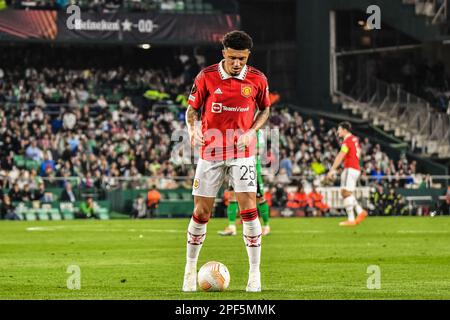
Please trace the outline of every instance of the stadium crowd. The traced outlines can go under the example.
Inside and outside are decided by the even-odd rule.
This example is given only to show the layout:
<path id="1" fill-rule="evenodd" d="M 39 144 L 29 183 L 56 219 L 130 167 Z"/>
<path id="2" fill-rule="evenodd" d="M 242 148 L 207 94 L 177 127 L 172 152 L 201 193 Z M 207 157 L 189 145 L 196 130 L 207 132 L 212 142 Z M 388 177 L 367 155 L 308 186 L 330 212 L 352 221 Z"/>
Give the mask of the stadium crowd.
<path id="1" fill-rule="evenodd" d="M 0 130 L 0 151 L 2 175 L 6 177 L 9 186 L 27 179 L 38 176 L 50 180 L 55 178 L 66 179 L 75 176 L 80 178 L 83 185 L 90 188 L 94 181 L 111 189 L 119 185 L 119 176 L 135 179 L 145 176 L 166 176 L 165 180 L 160 181 L 160 188 L 173 188 L 178 186 L 176 178 L 180 176 L 192 176 L 192 169 L 185 165 L 177 165 L 171 162 L 170 134 L 175 130 L 184 128 L 184 112 L 185 98 L 192 72 L 185 72 L 176 77 L 161 70 L 141 70 L 134 73 L 119 69 L 106 71 L 92 70 L 24 69 L 23 73 L 16 71 L 6 72 L 0 82 L 0 119 L 2 126 Z M 274 108 L 271 118 L 271 126 L 280 128 L 281 135 L 280 173 L 275 176 L 268 176 L 269 182 L 288 184 L 300 177 L 320 176 L 330 167 L 339 147 L 335 128 L 328 128 L 322 118 L 317 124 L 311 119 L 304 120 L 298 112 Z M 373 144 L 366 138 L 361 141 L 363 170 L 362 183 L 367 184 L 371 179 L 381 182 L 384 176 L 397 176 L 388 180 L 398 187 L 414 182 L 413 176 L 416 172 L 416 164 L 403 157 L 396 162 L 388 157 L 381 149 L 380 144 Z M 132 98 L 125 94 L 139 92 L 148 98 L 143 104 L 135 105 Z M 114 88 L 108 95 L 101 92 L 104 87 Z M 140 182 L 130 182 L 130 187 L 136 187 Z M 406 181 L 402 176 L 410 176 Z M 26 169 L 19 169 L 25 165 Z"/>
<path id="2" fill-rule="evenodd" d="M 83 68 L 77 66 L 77 59 L 73 59 L 71 68 L 63 64 L 68 62 L 61 56 L 60 63 L 42 64 L 39 51 L 34 51 L 32 56 L 20 56 L 21 63 L 13 62 L 16 56 L 4 56 L 0 68 L 0 186 L 13 202 L 39 199 L 42 203 L 52 201 L 47 196 L 46 187 L 69 187 L 69 181 L 75 190 L 94 190 L 102 192 L 117 188 L 150 189 L 154 184 L 159 189 L 191 188 L 194 166 L 174 161 L 171 154 L 174 143 L 171 139 L 172 132 L 185 129 L 184 117 L 188 94 L 194 77 L 205 64 L 205 57 L 200 55 L 192 56 L 180 54 L 173 58 L 169 68 L 116 66 L 105 57 L 105 66 L 97 66 L 93 63 Z M 280 168 L 280 172 L 272 172 L 269 165 L 264 169 L 266 184 L 273 195 L 272 203 L 295 206 L 303 200 L 298 195 L 285 192 L 285 187 L 304 185 L 309 189 L 314 185 L 319 185 L 324 173 L 329 169 L 340 146 L 334 125 L 322 119 L 315 120 L 302 117 L 300 113 L 278 104 L 273 108 L 270 123 L 270 128 L 278 128 L 280 133 L 280 152 L 278 158 L 270 150 L 270 142 L 267 154 L 263 154 L 263 163 L 272 164 Z M 417 175 L 417 164 L 403 156 L 396 162 L 382 151 L 381 146 L 366 139 L 361 140 L 362 154 L 361 161 L 363 169 L 361 184 L 381 183 L 396 187 L 419 185 L 421 175 Z M 318 197 L 308 200 L 313 206 L 305 214 L 326 214 L 326 207 L 320 207 Z"/>
<path id="3" fill-rule="evenodd" d="M 108 188 L 123 186 L 117 178 L 124 177 L 137 179 L 126 186 L 135 187 L 140 177 L 162 175 L 167 178 L 158 181 L 161 188 L 172 188 L 179 185 L 174 181 L 177 176 L 191 174 L 186 168 L 176 168 L 170 162 L 170 134 L 184 124 L 184 113 L 191 82 L 204 62 L 200 55 L 197 59 L 181 54 L 168 69 L 137 68 L 132 70 L 119 67 L 106 70 L 98 68 L 79 69 L 51 68 L 43 67 L 4 69 L 0 67 L 0 121 L 2 125 L 0 132 L 0 164 L 3 186 L 9 188 L 17 181 L 29 181 L 30 177 L 38 176 L 62 186 L 68 177 L 77 176 L 84 187 L 102 186 Z M 5 62 L 15 57 L 3 56 Z"/>

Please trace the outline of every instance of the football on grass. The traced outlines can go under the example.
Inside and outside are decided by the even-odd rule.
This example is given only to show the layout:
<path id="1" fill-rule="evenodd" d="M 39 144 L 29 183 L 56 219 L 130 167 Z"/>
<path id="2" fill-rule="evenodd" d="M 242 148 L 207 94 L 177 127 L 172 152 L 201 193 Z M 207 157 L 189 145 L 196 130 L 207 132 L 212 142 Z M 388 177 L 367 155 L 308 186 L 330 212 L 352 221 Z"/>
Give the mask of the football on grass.
<path id="1" fill-rule="evenodd" d="M 230 275 L 228 270 L 226 266 L 219 262 L 212 261 L 208 262 L 201 267 L 198 273 L 198 281 L 200 288 L 204 291 L 223 291 L 228 288 L 230 281 Z"/>

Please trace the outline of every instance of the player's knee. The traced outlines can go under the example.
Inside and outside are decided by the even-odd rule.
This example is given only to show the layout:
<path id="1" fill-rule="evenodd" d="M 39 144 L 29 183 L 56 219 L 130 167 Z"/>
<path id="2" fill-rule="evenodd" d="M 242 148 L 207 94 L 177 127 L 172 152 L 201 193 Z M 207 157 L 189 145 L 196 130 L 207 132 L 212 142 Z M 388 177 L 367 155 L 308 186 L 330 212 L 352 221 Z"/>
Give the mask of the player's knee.
<path id="1" fill-rule="evenodd" d="M 239 207 L 240 211 L 253 209 L 256 208 L 256 194 L 251 192 L 243 192 L 241 193 L 236 193 L 236 197 Z"/>
<path id="2" fill-rule="evenodd" d="M 342 189 L 341 192 L 342 197 L 345 198 L 351 196 L 352 192 L 348 191 L 349 190 Z"/>
<path id="3" fill-rule="evenodd" d="M 194 215 L 194 218 L 202 222 L 208 222 L 211 212 L 204 206 L 197 206 L 194 210 L 193 217 Z"/>
<path id="4" fill-rule="evenodd" d="M 255 200 L 248 199 L 244 200 L 238 201 L 238 203 L 240 211 L 244 211 L 256 208 L 256 202 Z"/>

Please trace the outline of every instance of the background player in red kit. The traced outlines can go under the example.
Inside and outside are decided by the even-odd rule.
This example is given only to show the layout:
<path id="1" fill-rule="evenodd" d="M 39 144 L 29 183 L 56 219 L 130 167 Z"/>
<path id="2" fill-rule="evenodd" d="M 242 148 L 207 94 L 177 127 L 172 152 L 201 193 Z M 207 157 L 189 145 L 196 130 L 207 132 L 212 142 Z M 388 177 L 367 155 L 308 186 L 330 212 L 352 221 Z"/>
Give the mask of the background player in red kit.
<path id="1" fill-rule="evenodd" d="M 227 174 L 235 193 L 243 223 L 243 233 L 249 259 L 250 268 L 246 291 L 251 292 L 261 292 L 260 272 L 261 240 L 261 227 L 256 206 L 256 171 L 255 164 L 256 142 L 256 131 L 262 127 L 269 117 L 270 103 L 267 79 L 259 70 L 246 65 L 253 43 L 249 35 L 241 31 L 234 31 L 224 35 L 222 53 L 224 58 L 221 62 L 203 69 L 196 78 L 189 99 L 189 106 L 185 116 L 191 141 L 194 146 L 201 146 L 200 158 L 197 166 L 193 185 L 194 205 L 194 212 L 188 227 L 187 253 L 183 287 L 183 291 L 196 291 L 198 256 L 206 235 L 206 227 L 212 211 L 216 195 Z M 201 118 L 201 126 L 195 125 Z"/>
<path id="2" fill-rule="evenodd" d="M 338 125 L 338 136 L 344 140 L 340 151 L 327 175 L 327 179 L 333 179 L 336 170 L 344 160 L 344 169 L 341 175 L 341 194 L 344 199 L 344 205 L 348 216 L 348 220 L 340 223 L 341 226 L 353 226 L 362 222 L 368 214 L 358 203 L 353 193 L 354 193 L 358 179 L 360 175 L 360 148 L 358 138 L 351 133 L 351 124 L 348 122 L 343 122 Z M 354 210 L 357 214 L 356 220 L 355 218 Z"/>

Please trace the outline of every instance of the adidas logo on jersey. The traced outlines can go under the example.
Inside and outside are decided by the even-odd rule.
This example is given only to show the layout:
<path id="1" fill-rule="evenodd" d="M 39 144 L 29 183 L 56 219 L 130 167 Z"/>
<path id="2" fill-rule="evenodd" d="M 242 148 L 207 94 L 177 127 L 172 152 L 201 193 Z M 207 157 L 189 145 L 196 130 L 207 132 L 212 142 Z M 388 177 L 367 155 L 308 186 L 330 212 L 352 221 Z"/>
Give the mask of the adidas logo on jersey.
<path id="1" fill-rule="evenodd" d="M 222 92 L 220 88 L 217 88 L 214 93 L 215 94 L 222 94 Z"/>
<path id="2" fill-rule="evenodd" d="M 248 182 L 248 186 L 254 186 L 253 180 L 252 182 L 251 180 L 249 184 Z"/>

